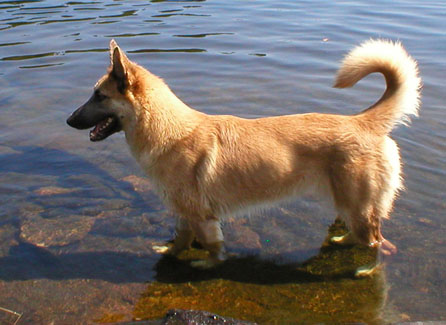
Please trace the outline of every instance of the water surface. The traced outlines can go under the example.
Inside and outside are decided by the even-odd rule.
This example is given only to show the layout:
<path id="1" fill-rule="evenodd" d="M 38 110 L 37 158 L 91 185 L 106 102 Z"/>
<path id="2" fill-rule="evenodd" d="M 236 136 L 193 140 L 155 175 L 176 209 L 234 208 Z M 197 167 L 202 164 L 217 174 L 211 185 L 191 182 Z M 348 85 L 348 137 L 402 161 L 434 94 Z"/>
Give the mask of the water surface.
<path id="1" fill-rule="evenodd" d="M 90 323 L 96 320 L 124 320 L 159 317 L 171 307 L 205 309 L 228 316 L 266 323 L 277 322 L 413 321 L 446 320 L 446 235 L 445 216 L 446 118 L 443 86 L 446 73 L 446 5 L 441 1 L 285 1 L 0 1 L 0 306 L 24 315 L 19 322 L 44 323 Z M 165 79 L 177 95 L 192 107 L 210 114 L 232 114 L 250 118 L 274 115 L 310 112 L 353 114 L 375 102 L 385 87 L 381 76 L 370 76 L 352 89 L 340 90 L 331 87 L 339 62 L 347 51 L 364 40 L 379 37 L 402 41 L 409 53 L 418 60 L 424 85 L 420 118 L 414 120 L 410 128 L 401 127 L 393 133 L 403 155 L 406 190 L 397 201 L 391 220 L 384 222 L 384 234 L 399 247 L 399 252 L 374 279 L 352 280 L 351 273 L 366 254 L 359 248 L 343 250 L 320 249 L 334 216 L 329 206 L 314 199 L 303 199 L 245 218 L 228 220 L 224 227 L 228 250 L 239 255 L 221 269 L 208 273 L 196 272 L 180 262 L 162 259 L 150 247 L 170 239 L 173 234 L 173 219 L 153 193 L 129 153 L 122 134 L 115 135 L 100 143 L 89 143 L 88 133 L 71 129 L 65 123 L 67 116 L 90 96 L 92 87 L 108 66 L 108 43 L 113 37 L 133 60 Z M 13 323 L 15 315 L 0 310 L 0 320 Z M 211 302 L 203 298 L 204 292 L 219 297 Z"/>

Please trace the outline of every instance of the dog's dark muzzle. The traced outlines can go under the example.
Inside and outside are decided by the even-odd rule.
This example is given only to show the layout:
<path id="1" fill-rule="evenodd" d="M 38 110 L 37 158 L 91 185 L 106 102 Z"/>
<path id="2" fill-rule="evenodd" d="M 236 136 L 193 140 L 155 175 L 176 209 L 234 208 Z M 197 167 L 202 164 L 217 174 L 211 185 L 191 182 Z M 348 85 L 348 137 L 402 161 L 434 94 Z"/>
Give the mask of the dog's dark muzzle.
<path id="1" fill-rule="evenodd" d="M 73 112 L 67 120 L 67 124 L 72 127 L 78 129 L 87 129 L 93 127 L 99 121 L 104 118 L 104 112 L 99 108 L 93 95 L 86 103 Z"/>
<path id="2" fill-rule="evenodd" d="M 85 113 L 84 106 L 81 106 L 75 111 L 71 114 L 67 120 L 67 124 L 72 127 L 78 129 L 86 129 L 91 127 L 95 124 L 91 121 L 91 119 L 87 117 Z"/>
<path id="3" fill-rule="evenodd" d="M 72 127 L 78 129 L 86 129 L 94 127 L 94 129 L 90 131 L 90 141 L 99 141 L 104 139 L 114 133 L 118 132 L 122 129 L 119 120 L 116 115 L 98 100 L 94 94 L 86 103 L 73 112 L 67 120 L 67 124 Z"/>

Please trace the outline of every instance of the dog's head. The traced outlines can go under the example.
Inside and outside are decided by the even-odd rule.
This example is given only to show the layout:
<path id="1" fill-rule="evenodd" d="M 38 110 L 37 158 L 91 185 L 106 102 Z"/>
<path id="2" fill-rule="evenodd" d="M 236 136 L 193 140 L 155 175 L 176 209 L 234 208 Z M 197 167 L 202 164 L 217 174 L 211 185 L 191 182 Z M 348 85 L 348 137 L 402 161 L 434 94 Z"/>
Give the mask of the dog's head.
<path id="1" fill-rule="evenodd" d="M 113 39 L 110 43 L 110 66 L 107 73 L 103 77 L 99 79 L 94 88 L 94 92 L 88 101 L 83 105 L 73 112 L 67 120 L 69 126 L 79 129 L 86 129 L 94 127 L 90 132 L 90 141 L 99 141 L 104 139 L 113 134 L 122 130 L 125 124 L 129 122 L 133 115 L 133 108 L 128 97 L 129 88 L 132 82 L 130 76 L 136 65 L 129 61 L 125 54 L 119 47 Z"/>

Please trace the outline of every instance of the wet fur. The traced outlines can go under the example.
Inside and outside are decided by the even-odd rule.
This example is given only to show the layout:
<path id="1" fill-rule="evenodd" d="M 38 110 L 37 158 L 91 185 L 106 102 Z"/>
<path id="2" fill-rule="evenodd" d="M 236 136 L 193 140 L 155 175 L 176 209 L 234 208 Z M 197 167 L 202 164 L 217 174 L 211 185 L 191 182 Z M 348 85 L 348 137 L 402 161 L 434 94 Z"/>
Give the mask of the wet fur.
<path id="1" fill-rule="evenodd" d="M 416 115 L 418 110 L 420 82 L 416 63 L 399 44 L 381 40 L 369 40 L 347 55 L 338 73 L 334 87 L 349 87 L 370 73 L 379 72 L 385 76 L 387 87 L 381 99 L 367 110 L 353 116 L 313 113 L 250 119 L 226 115 L 207 115 L 189 107 L 176 97 L 163 80 L 128 59 L 113 40 L 110 45 L 111 63 L 108 73 L 94 86 L 106 95 L 110 109 L 118 116 L 131 152 L 154 184 L 160 197 L 179 217 L 176 242 L 168 251 L 176 254 L 188 248 L 193 238 L 197 237 L 211 253 L 209 267 L 223 258 L 223 237 L 219 228 L 219 219 L 259 205 L 263 205 L 297 195 L 310 188 L 333 198 L 339 216 L 343 218 L 351 232 L 347 237 L 334 239 L 339 243 L 357 243 L 379 247 L 385 253 L 395 253 L 395 247 L 383 238 L 380 230 L 382 218 L 388 218 L 396 195 L 402 187 L 399 148 L 388 135 L 397 123 L 407 123 L 410 115 Z"/>

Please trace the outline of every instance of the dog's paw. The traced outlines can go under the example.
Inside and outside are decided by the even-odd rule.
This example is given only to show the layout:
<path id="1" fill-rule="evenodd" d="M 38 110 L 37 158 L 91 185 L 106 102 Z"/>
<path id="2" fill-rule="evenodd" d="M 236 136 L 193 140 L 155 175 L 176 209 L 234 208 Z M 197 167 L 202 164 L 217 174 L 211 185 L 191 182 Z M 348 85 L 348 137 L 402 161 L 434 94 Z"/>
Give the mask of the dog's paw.
<path id="1" fill-rule="evenodd" d="M 388 256 L 395 255 L 397 252 L 397 248 L 394 244 L 389 241 L 385 239 L 383 239 L 382 243 L 381 241 L 380 251 L 383 255 Z"/>
<path id="2" fill-rule="evenodd" d="M 356 243 L 355 239 L 352 233 L 350 232 L 342 236 L 334 236 L 330 238 L 330 243 L 332 244 L 345 246 L 352 245 Z"/>
<path id="3" fill-rule="evenodd" d="M 152 247 L 153 251 L 159 254 L 171 254 L 172 248 L 172 246 L 166 245 L 157 246 L 159 245 L 153 245 Z"/>

